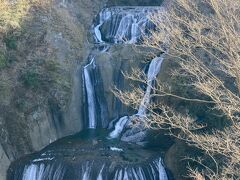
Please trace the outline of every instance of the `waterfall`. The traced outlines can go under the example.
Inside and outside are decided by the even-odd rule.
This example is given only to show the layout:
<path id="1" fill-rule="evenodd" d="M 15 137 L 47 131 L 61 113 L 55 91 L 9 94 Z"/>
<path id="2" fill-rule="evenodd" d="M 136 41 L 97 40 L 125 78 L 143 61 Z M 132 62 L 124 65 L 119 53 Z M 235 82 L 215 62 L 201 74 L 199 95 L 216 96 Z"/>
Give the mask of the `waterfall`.
<path id="1" fill-rule="evenodd" d="M 162 164 L 162 162 L 161 158 L 159 158 L 152 163 L 148 165 L 149 166 L 145 169 L 144 169 L 141 167 L 127 167 L 119 170 L 115 172 L 114 180 L 166 180 L 168 179 L 167 176 L 166 172 Z M 160 170 L 162 171 L 159 171 Z"/>
<path id="2" fill-rule="evenodd" d="M 127 15 L 123 17 L 122 20 L 121 20 L 115 35 L 114 34 L 115 43 L 118 43 L 120 41 L 124 42 L 125 38 L 127 41 L 129 29 L 131 27 L 133 16 L 131 15 Z"/>
<path id="3" fill-rule="evenodd" d="M 92 58 L 91 62 L 85 66 L 84 67 L 84 76 L 86 91 L 87 95 L 88 109 L 88 128 L 90 128 L 95 129 L 97 124 L 96 119 L 96 108 L 95 106 L 94 87 L 91 80 L 89 69 L 89 67 L 94 66 L 94 58 Z"/>
<path id="4" fill-rule="evenodd" d="M 115 128 L 109 135 L 109 138 L 117 138 L 120 134 L 124 128 L 125 125 L 129 119 L 127 116 L 123 116 L 125 117 L 120 118 L 118 122 L 116 123 Z"/>
<path id="5" fill-rule="evenodd" d="M 143 98 L 139 107 L 138 112 L 136 115 L 138 115 L 140 118 L 145 115 L 146 111 L 146 107 L 148 106 L 150 102 L 150 98 L 152 87 L 153 82 L 158 74 L 160 70 L 161 66 L 162 63 L 164 58 L 164 53 L 163 55 L 159 57 L 155 57 L 155 58 L 151 60 L 148 71 L 147 76 L 147 87 Z M 133 116 L 129 118 L 125 116 L 121 118 L 120 118 L 117 123 L 116 122 L 115 129 L 109 134 L 109 138 L 115 138 L 119 137 L 123 130 L 125 125 L 130 118 L 130 120 L 135 116 Z M 131 142 L 143 140 L 145 136 L 146 135 L 144 130 L 141 127 L 140 129 L 130 133 L 124 134 L 121 139 L 124 141 L 131 141 Z"/>
<path id="6" fill-rule="evenodd" d="M 97 40 L 101 43 L 103 42 L 102 39 L 101 33 L 100 29 L 99 29 L 102 24 L 101 22 L 100 24 L 95 27 L 94 30 Z"/>
<path id="7" fill-rule="evenodd" d="M 154 25 L 149 21 L 148 16 L 152 13 L 163 9 L 159 7 L 112 7 L 110 8 L 105 8 L 99 13 L 98 20 L 95 25 L 94 32 L 97 41 L 101 44 L 110 42 L 115 43 L 125 43 L 132 44 L 137 43 L 140 38 L 148 31 L 153 28 Z M 150 99 L 150 95 L 153 81 L 160 69 L 161 64 L 163 59 L 162 57 L 155 57 L 151 62 L 148 73 L 148 82 L 146 92 L 144 96 L 140 106 L 137 114 L 141 116 L 145 114 L 146 107 L 149 103 Z M 120 135 L 123 130 L 125 125 L 129 118 L 125 117 L 121 117 L 116 124 L 114 130 L 109 134 L 109 138 L 116 138 Z"/>
<path id="8" fill-rule="evenodd" d="M 158 151 L 150 151 L 135 144 L 141 144 L 146 136 L 146 130 L 141 127 L 133 128 L 129 126 L 131 119 L 135 117 L 144 116 L 146 113 L 146 108 L 150 102 L 150 98 L 153 82 L 159 72 L 164 56 L 153 58 L 149 66 L 147 77 L 147 85 L 145 93 L 139 108 L 138 113 L 132 116 L 123 116 L 115 123 L 114 130 L 110 132 L 107 130 L 102 134 L 98 136 L 97 131 L 91 130 L 98 128 L 100 123 L 102 128 L 108 122 L 105 104 L 103 102 L 103 95 L 99 84 L 101 80 L 98 73 L 98 68 L 95 63 L 95 58 L 88 58 L 91 60 L 83 68 L 83 80 L 85 87 L 87 106 L 87 128 L 82 132 L 74 136 L 70 136 L 59 140 L 41 151 L 15 164 L 10 168 L 8 180 L 70 180 L 78 180 L 76 179 L 86 180 L 169 180 Z M 97 50 L 90 53 L 89 57 L 92 57 L 94 53 L 102 53 L 111 48 L 111 43 L 127 43 L 131 44 L 138 43 L 145 32 L 154 27 L 146 17 L 151 13 L 162 8 L 157 7 L 112 7 L 103 9 L 99 14 L 98 19 L 93 29 L 96 40 L 99 46 Z M 122 141 L 112 140 L 120 136 Z M 125 128 L 129 129 L 121 136 Z M 134 144 L 127 143 L 123 141 L 134 142 Z"/>
<path id="9" fill-rule="evenodd" d="M 97 180 L 103 180 L 103 174 L 102 176 L 103 170 L 105 165 L 103 165 L 98 175 Z"/>
<path id="10" fill-rule="evenodd" d="M 102 37 L 100 29 L 101 26 L 103 25 L 104 21 L 108 20 L 111 16 L 111 12 L 106 9 L 103 9 L 99 14 L 99 19 L 98 23 L 99 23 L 98 25 L 94 27 L 94 33 L 97 41 L 101 43 L 103 43 Z"/>
<path id="11" fill-rule="evenodd" d="M 134 165 L 129 163 L 124 166 L 116 166 L 116 162 L 110 162 L 109 160 L 105 163 L 97 162 L 93 160 L 89 161 L 85 161 L 81 164 L 75 163 L 70 165 L 67 160 L 64 165 L 54 162 L 47 164 L 44 161 L 42 162 L 33 163 L 24 167 L 22 174 L 18 171 L 14 173 L 13 178 L 15 180 L 47 180 L 45 179 L 54 180 L 67 180 L 71 179 L 73 180 L 77 179 L 86 180 L 143 180 L 168 180 L 167 174 L 163 165 L 161 158 L 155 158 L 157 159 L 151 160 L 147 163 Z M 115 153 L 121 153 L 120 151 Z M 71 178 L 74 177 L 74 179 Z"/>
<path id="12" fill-rule="evenodd" d="M 64 176 L 65 170 L 61 164 L 60 164 L 55 167 L 53 167 L 55 166 L 50 164 L 46 165 L 42 162 L 38 163 L 33 163 L 29 165 L 26 165 L 23 171 L 22 180 L 42 180 L 47 179 L 58 180 L 62 180 Z M 20 177 L 16 177 L 13 179 L 17 179 Z M 18 176 L 18 174 L 15 175 Z"/>
<path id="13" fill-rule="evenodd" d="M 131 39 L 129 43 L 132 44 L 136 43 L 138 38 L 139 38 L 140 34 L 141 34 L 140 31 L 139 26 L 137 22 L 137 19 L 134 19 L 131 29 Z"/>
<path id="14" fill-rule="evenodd" d="M 106 103 L 106 101 L 104 97 L 102 97 L 103 88 L 101 80 L 99 75 L 98 68 L 95 63 L 95 58 L 93 57 L 94 58 L 90 58 L 89 57 L 90 61 L 87 65 L 83 67 L 83 79 L 85 87 L 86 96 L 87 104 L 87 117 L 86 122 L 87 120 L 87 128 L 92 129 L 96 129 L 97 127 L 106 128 L 108 125 L 108 109 Z M 108 48 L 108 46 L 103 46 L 103 49 L 99 52 L 101 53 L 105 52 Z"/>
<path id="15" fill-rule="evenodd" d="M 98 52 L 102 53 L 106 51 L 110 45 L 105 45 L 111 42 L 116 44 L 119 43 L 127 43 L 132 44 L 136 43 L 147 30 L 151 29 L 153 25 L 148 21 L 148 15 L 158 10 L 162 9 L 158 7 L 112 7 L 110 8 L 106 8 L 101 11 L 98 16 L 98 20 L 95 25 L 94 30 L 94 35 L 98 43 L 101 45 L 108 47 Z M 88 107 L 88 128 L 92 129 L 96 129 L 98 122 L 98 116 L 102 116 L 97 112 L 96 101 L 97 99 L 94 86 L 94 82 L 92 81 L 91 76 L 90 70 L 94 68 L 95 59 L 93 58 L 90 63 L 86 65 L 83 69 L 84 78 L 87 97 Z M 117 137 L 122 132 L 123 128 L 127 121 L 127 118 L 120 118 L 119 123 L 117 123 L 115 129 L 108 137 Z M 144 111 L 144 106 L 148 103 L 144 102 L 140 108 L 139 112 Z M 153 60 L 153 64 L 156 61 L 156 63 L 152 65 L 154 66 L 158 65 L 158 60 Z M 146 93 L 145 101 L 146 101 L 150 98 L 147 97 L 149 93 Z M 149 84 L 148 91 L 151 91 L 150 82 Z"/>
<path id="16" fill-rule="evenodd" d="M 162 57 L 155 57 L 151 62 L 148 70 L 147 79 L 147 86 L 145 94 L 142 100 L 138 110 L 138 115 L 143 116 L 146 112 L 146 108 L 148 105 L 150 101 L 150 96 L 152 88 L 152 86 L 153 82 L 160 70 L 164 55 L 160 56 Z"/>
<path id="17" fill-rule="evenodd" d="M 162 163 L 162 159 L 160 158 L 154 161 L 156 162 L 154 162 L 155 166 L 158 168 L 159 176 L 159 180 L 167 180 L 168 178 L 167 179 L 167 174 L 164 167 L 163 167 Z"/>
<path id="18" fill-rule="evenodd" d="M 94 31 L 94 35 L 97 41 L 101 43 L 105 42 L 116 43 L 126 43 L 131 44 L 136 43 L 140 40 L 143 35 L 155 26 L 149 21 L 148 16 L 152 13 L 163 9 L 159 7 L 112 7 L 110 8 L 105 8 L 99 13 L 98 20 L 95 25 Z"/>
<path id="19" fill-rule="evenodd" d="M 40 164 L 40 166 L 34 165 L 36 164 L 32 164 L 30 165 L 26 167 L 25 167 L 23 176 L 23 180 L 38 180 L 38 179 L 40 180 L 41 179 L 43 174 L 44 166 L 43 164 Z"/>
<path id="20" fill-rule="evenodd" d="M 82 169 L 83 175 L 82 180 L 89 180 L 90 178 L 90 174 L 92 166 L 91 164 L 90 166 L 90 162 L 87 161 L 86 164 L 83 165 Z"/>

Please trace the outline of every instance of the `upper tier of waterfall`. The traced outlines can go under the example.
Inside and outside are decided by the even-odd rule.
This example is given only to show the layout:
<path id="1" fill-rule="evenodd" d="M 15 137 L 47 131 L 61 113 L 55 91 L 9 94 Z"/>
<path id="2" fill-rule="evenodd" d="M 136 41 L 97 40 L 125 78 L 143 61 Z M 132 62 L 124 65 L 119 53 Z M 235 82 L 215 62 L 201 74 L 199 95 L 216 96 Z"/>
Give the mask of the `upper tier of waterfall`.
<path id="1" fill-rule="evenodd" d="M 141 7 L 135 6 L 137 7 L 112 7 L 103 9 L 99 14 L 96 22 L 95 23 L 94 32 L 96 40 L 101 43 L 103 42 L 114 43 L 127 43 L 131 44 L 136 43 L 141 39 L 142 35 L 147 34 L 149 30 L 154 29 L 154 24 L 149 20 L 149 16 L 156 11 L 160 11 L 164 10 L 160 7 Z"/>

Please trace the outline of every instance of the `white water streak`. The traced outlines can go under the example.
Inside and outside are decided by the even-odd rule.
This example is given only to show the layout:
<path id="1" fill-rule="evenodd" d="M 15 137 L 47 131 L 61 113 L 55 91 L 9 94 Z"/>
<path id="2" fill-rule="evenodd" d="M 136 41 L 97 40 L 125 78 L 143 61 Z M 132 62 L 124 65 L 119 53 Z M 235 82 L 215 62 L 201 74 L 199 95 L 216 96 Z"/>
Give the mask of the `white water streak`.
<path id="1" fill-rule="evenodd" d="M 97 180 L 103 180 L 103 178 L 102 173 L 105 166 L 106 165 L 103 165 L 101 170 L 100 170 L 99 174 L 97 178 Z"/>
<path id="2" fill-rule="evenodd" d="M 119 137 L 119 136 L 124 128 L 125 125 L 129 119 L 127 116 L 123 116 L 125 117 L 120 118 L 118 122 L 116 123 L 115 128 L 109 135 L 110 138 L 115 138 Z"/>
<path id="3" fill-rule="evenodd" d="M 148 106 L 150 102 L 150 98 L 152 87 L 153 82 L 155 79 L 160 70 L 164 55 L 160 56 L 162 57 L 157 57 L 152 60 L 151 62 L 148 70 L 147 88 L 145 92 L 144 96 L 139 107 L 137 115 L 141 116 L 140 117 L 145 115 L 146 111 L 146 107 Z M 119 137 L 119 136 L 123 130 L 125 125 L 129 119 L 128 117 L 124 116 L 125 117 L 120 118 L 118 122 L 116 123 L 115 128 L 109 135 L 110 138 L 115 138 Z M 142 138 L 143 132 L 138 134 L 134 135 L 129 139 L 137 139 L 137 137 L 139 134 Z M 125 138 L 124 136 L 123 138 Z"/>
<path id="4" fill-rule="evenodd" d="M 89 162 L 87 162 L 84 166 L 83 164 L 82 171 L 83 172 L 84 172 L 82 179 L 83 180 L 90 180 L 90 176 L 91 168 L 92 164 L 91 166 Z"/>
<path id="5" fill-rule="evenodd" d="M 138 112 L 137 114 L 141 116 L 145 115 L 146 111 L 146 107 L 149 105 L 150 101 L 150 96 L 152 88 L 153 81 L 154 81 L 156 77 L 160 70 L 162 62 L 163 62 L 163 54 L 161 57 L 157 57 L 152 60 L 151 62 L 148 70 L 147 88 L 145 92 L 145 94 L 143 98 L 139 107 Z"/>
<path id="6" fill-rule="evenodd" d="M 123 149 L 115 147 L 110 147 L 111 152 L 112 151 L 123 152 Z"/>
<path id="7" fill-rule="evenodd" d="M 94 96 L 94 88 L 91 79 L 89 71 L 88 67 L 89 68 L 94 62 L 94 57 L 89 64 L 84 67 L 84 77 L 86 90 L 87 94 L 88 108 L 88 128 L 93 129 L 95 129 L 97 124 L 96 121 L 96 110 Z"/>
<path id="8" fill-rule="evenodd" d="M 102 40 L 103 33 L 100 29 L 104 24 L 111 20 L 115 19 L 114 22 L 109 22 L 111 25 L 111 27 L 108 27 L 107 32 L 104 32 L 104 35 L 107 35 L 109 39 L 110 38 L 114 39 L 114 43 L 120 43 L 133 44 L 137 42 L 137 41 L 148 27 L 146 26 L 149 21 L 148 16 L 149 15 L 153 12 L 162 10 L 164 8 L 158 7 L 130 7 L 132 8 L 126 7 L 113 7 L 109 8 L 106 8 L 102 10 L 99 14 L 99 20 L 98 24 L 94 27 L 94 30 L 95 36 L 98 42 L 103 43 L 103 38 Z"/>
<path id="9" fill-rule="evenodd" d="M 160 157 L 159 159 L 154 162 L 154 163 L 158 170 L 159 174 L 159 180 L 168 180 L 167 174 L 164 167 L 162 163 L 162 159 Z"/>

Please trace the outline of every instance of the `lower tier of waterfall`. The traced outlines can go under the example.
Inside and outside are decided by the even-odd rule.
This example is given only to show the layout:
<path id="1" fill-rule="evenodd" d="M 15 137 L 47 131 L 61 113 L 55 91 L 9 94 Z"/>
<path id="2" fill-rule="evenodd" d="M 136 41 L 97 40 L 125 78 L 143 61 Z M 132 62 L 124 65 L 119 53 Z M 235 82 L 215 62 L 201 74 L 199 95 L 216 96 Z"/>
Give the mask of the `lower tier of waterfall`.
<path id="1" fill-rule="evenodd" d="M 167 173 L 164 167 L 159 149 L 152 150 L 144 149 L 140 146 L 123 142 L 117 139 L 110 141 L 105 138 L 108 131 L 99 129 L 101 130 L 86 130 L 76 135 L 72 136 L 66 137 L 53 143 L 38 153 L 30 155 L 19 160 L 12 164 L 8 171 L 8 180 L 167 180 Z"/>

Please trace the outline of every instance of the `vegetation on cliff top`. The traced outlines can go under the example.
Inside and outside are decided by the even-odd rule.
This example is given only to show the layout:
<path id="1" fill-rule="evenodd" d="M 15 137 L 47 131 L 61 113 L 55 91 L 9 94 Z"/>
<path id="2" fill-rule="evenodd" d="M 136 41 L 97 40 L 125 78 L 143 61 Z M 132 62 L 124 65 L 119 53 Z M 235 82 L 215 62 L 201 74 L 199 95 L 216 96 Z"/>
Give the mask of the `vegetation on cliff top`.
<path id="1" fill-rule="evenodd" d="M 43 0 L 30 0 L 32 1 L 26 0 L 18 0 L 14 1 L 6 0 L 0 0 L 0 33 L 3 32 L 4 32 L 10 29 L 20 28 L 21 24 L 23 21 L 23 20 L 27 15 L 30 7 L 36 5 L 40 5 L 40 3 L 42 7 L 46 5 L 47 1 Z"/>
<path id="2" fill-rule="evenodd" d="M 1 31 L 5 31 L 10 28 L 15 28 L 20 27 L 20 24 L 22 19 L 27 13 L 29 6 L 29 1 L 22 1 L 24 0 L 14 2 L 14 1 L 5 0 L 1 0 L 0 3 L 0 27 Z"/>

